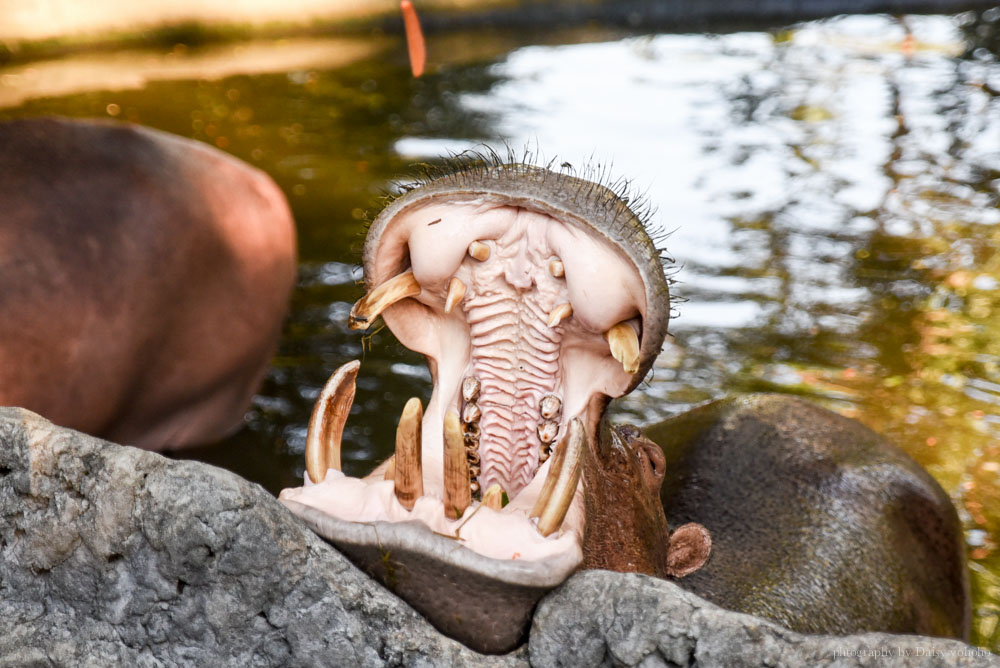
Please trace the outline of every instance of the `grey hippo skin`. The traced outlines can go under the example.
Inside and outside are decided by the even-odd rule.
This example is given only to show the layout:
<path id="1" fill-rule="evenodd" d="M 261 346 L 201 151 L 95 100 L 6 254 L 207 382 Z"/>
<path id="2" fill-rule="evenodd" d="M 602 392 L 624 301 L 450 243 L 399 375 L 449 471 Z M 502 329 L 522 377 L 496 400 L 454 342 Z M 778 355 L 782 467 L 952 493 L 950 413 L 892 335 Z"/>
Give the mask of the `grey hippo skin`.
<path id="1" fill-rule="evenodd" d="M 294 281 L 296 260 L 294 224 L 282 193 L 267 175 L 206 145 L 137 126 L 61 119 L 31 119 L 0 123 L 0 405 L 24 406 L 60 424 L 122 442 L 153 449 L 216 440 L 237 427 L 273 356 Z"/>
<path id="2" fill-rule="evenodd" d="M 665 477 L 660 494 L 670 527 L 687 522 L 701 522 L 711 533 L 714 548 L 707 565 L 678 582 L 682 587 L 725 608 L 761 616 L 800 632 L 847 634 L 864 630 L 968 638 L 970 619 L 969 586 L 961 526 L 954 507 L 941 487 L 910 457 L 861 424 L 807 402 L 786 396 L 757 395 L 711 403 L 644 430 L 665 452 Z"/>

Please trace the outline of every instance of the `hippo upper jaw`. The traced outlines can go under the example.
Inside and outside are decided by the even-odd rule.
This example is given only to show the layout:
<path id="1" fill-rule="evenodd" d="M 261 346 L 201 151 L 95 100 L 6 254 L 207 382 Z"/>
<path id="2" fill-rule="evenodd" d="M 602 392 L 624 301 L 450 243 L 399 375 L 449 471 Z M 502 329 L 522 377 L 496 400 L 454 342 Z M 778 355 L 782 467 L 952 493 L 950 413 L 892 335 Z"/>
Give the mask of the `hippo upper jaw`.
<path id="1" fill-rule="evenodd" d="M 581 475 L 587 442 L 596 438 L 608 401 L 633 389 L 649 369 L 664 339 L 670 299 L 658 254 L 636 215 L 609 189 L 563 174 L 521 165 L 489 165 L 447 176 L 406 193 L 379 215 L 369 232 L 364 253 L 367 294 L 351 309 L 350 326 L 368 328 L 380 315 L 402 344 L 427 356 L 435 388 L 426 409 L 414 398 L 404 407 L 397 431 L 396 454 L 361 481 L 339 473 L 340 437 L 352 399 L 359 363 L 348 363 L 334 374 L 317 403 L 307 440 L 307 486 L 282 492 L 282 499 L 316 529 L 315 513 L 303 514 L 302 505 L 311 506 L 341 521 L 370 523 L 420 521 L 413 529 L 432 537 L 412 551 L 417 561 L 470 550 L 493 561 L 483 572 L 497 571 L 497 561 L 535 563 L 561 579 L 580 563 L 585 522 Z M 327 523 L 324 535 L 350 553 L 348 534 Z M 437 571 L 446 574 L 456 565 L 441 561 Z"/>

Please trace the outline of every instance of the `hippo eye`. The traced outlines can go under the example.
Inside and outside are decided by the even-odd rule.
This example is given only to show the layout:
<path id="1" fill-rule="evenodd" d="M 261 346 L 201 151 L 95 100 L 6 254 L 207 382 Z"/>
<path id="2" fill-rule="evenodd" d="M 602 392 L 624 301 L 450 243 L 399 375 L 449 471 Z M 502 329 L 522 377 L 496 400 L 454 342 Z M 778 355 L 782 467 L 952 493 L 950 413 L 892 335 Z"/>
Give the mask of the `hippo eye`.
<path id="1" fill-rule="evenodd" d="M 570 570 L 580 561 L 584 519 L 579 484 L 588 434 L 600 421 L 608 399 L 628 392 L 640 381 L 661 346 L 669 310 L 667 286 L 657 252 L 636 216 L 609 189 L 572 177 L 518 164 L 444 177 L 408 193 L 388 207 L 372 225 L 363 255 L 368 292 L 350 311 L 349 326 L 362 330 L 381 317 L 403 345 L 428 357 L 435 387 L 427 407 L 411 398 L 400 416 L 394 457 L 363 480 L 349 479 L 338 472 L 340 436 L 352 399 L 358 362 L 348 363 L 332 377 L 316 406 L 307 441 L 307 487 L 281 494 L 297 513 L 304 503 L 334 517 L 355 522 L 399 522 L 418 518 L 428 529 L 490 559 L 559 565 Z"/>

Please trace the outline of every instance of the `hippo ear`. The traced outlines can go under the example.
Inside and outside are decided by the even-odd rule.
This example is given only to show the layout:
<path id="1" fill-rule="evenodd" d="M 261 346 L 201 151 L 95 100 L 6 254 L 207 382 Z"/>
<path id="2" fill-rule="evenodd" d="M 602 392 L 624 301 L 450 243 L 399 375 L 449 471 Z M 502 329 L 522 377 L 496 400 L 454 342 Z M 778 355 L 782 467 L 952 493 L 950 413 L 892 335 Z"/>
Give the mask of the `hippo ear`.
<path id="1" fill-rule="evenodd" d="M 689 523 L 681 526 L 671 533 L 669 540 L 668 563 L 668 575 L 678 578 L 686 576 L 698 570 L 708 561 L 711 551 L 712 543 L 710 533 L 703 525 L 696 523 Z"/>

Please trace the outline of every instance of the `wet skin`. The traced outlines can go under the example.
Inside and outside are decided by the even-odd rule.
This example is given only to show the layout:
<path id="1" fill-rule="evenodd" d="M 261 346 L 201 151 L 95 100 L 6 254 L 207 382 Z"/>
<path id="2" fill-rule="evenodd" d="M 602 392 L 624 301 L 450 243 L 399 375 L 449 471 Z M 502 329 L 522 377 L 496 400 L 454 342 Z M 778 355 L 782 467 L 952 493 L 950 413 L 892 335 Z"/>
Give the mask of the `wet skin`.
<path id="1" fill-rule="evenodd" d="M 665 458 L 654 442 L 670 445 L 671 427 L 658 426 L 647 440 L 633 427 L 611 427 L 604 416 L 609 401 L 632 390 L 651 367 L 665 336 L 670 303 L 659 255 L 639 219 L 612 190 L 576 177 L 526 166 L 485 161 L 423 184 L 391 203 L 374 222 L 365 245 L 366 296 L 351 310 L 351 326 L 364 329 L 381 316 L 403 344 L 427 355 L 435 387 L 426 411 L 413 399 L 402 412 L 395 456 L 362 480 L 346 478 L 338 470 L 340 434 L 350 406 L 357 363 L 346 364 L 331 379 L 314 412 L 307 447 L 308 486 L 281 493 L 291 509 L 407 599 L 443 630 L 483 651 L 507 651 L 518 641 L 518 633 L 492 641 L 493 628 L 452 625 L 454 614 L 477 621 L 482 599 L 439 601 L 431 561 L 449 581 L 461 579 L 516 589 L 519 577 L 536 585 L 549 563 L 558 580 L 576 568 L 601 568 L 696 580 L 709 599 L 810 631 L 893 630 L 960 635 L 968 629 L 961 610 L 964 563 L 937 559 L 956 545 L 958 526 L 948 500 L 920 468 L 871 434 L 868 453 L 884 478 L 922 484 L 926 502 L 917 517 L 943 522 L 931 532 L 899 526 L 915 520 L 904 513 L 895 524 L 874 522 L 889 515 L 905 495 L 886 496 L 877 488 L 845 489 L 829 483 L 851 468 L 862 427 L 805 404 L 785 405 L 804 440 L 777 431 L 740 454 L 747 464 L 724 475 L 701 469 L 697 446 L 685 455 L 669 449 Z M 366 555 L 352 524 L 397 523 L 419 518 L 397 552 L 413 553 L 421 584 L 400 583 L 403 561 L 390 568 Z M 699 516 L 701 480 L 713 479 L 736 507 L 744 495 L 768 501 L 763 512 L 726 522 L 728 507 L 717 504 Z M 899 582 L 884 606 L 858 606 L 854 587 L 843 586 L 858 567 L 871 573 L 862 586 L 874 586 L 880 574 L 891 573 Z M 745 567 L 746 555 L 769 555 L 790 588 L 764 591 L 760 578 L 778 575 Z M 832 550 L 856 562 L 842 567 L 787 556 L 825 554 Z M 754 472 L 755 450 L 784 452 L 767 472 Z M 849 516 L 844 529 L 819 523 L 823 510 Z M 506 611 L 521 594 L 501 595 L 491 609 Z M 672 494 L 680 489 L 690 515 L 678 515 Z M 746 590 L 761 591 L 766 603 L 748 608 Z M 486 560 L 471 568 L 455 554 L 476 553 Z M 826 449 L 812 459 L 794 454 L 799 446 Z M 794 612 L 805 600 L 810 604 L 810 627 Z M 530 575 L 507 567 L 530 564 Z M 771 536 L 743 526 L 768 526 Z M 519 618 L 526 625 L 531 603 Z M 906 540 L 927 545 L 913 550 Z"/>
<path id="2" fill-rule="evenodd" d="M 150 448 L 174 447 L 217 440 L 242 424 L 243 415 L 270 362 L 277 343 L 296 271 L 295 228 L 283 195 L 267 175 L 206 145 L 137 126 L 52 119 L 34 119 L 0 123 L 0 378 L 0 405 L 20 406 L 38 412 L 54 422 L 119 442 Z"/>
<path id="3" fill-rule="evenodd" d="M 663 447 L 665 472 L 660 498 L 671 523 L 700 522 L 711 530 L 714 552 L 704 568 L 679 581 L 679 585 L 725 608 L 762 616 L 800 632 L 844 634 L 867 631 L 921 634 L 968 639 L 971 614 L 968 577 L 960 521 L 948 497 L 932 477 L 910 457 L 865 426 L 797 398 L 776 395 L 756 395 L 711 403 L 644 430 L 647 436 Z"/>

